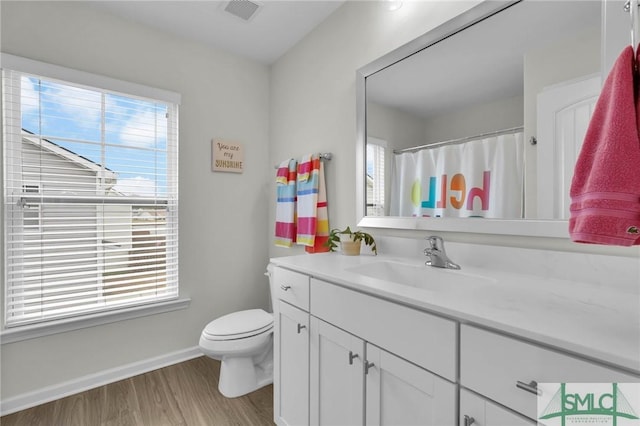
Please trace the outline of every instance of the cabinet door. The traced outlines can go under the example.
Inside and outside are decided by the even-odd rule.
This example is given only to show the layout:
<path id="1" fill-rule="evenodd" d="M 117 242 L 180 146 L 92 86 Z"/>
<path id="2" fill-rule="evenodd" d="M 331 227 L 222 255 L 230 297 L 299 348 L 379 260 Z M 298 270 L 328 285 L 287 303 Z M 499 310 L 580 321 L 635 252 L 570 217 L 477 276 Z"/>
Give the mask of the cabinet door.
<path id="1" fill-rule="evenodd" d="M 432 426 L 452 425 L 456 424 L 456 385 L 437 376 L 373 345 L 367 343 L 366 350 L 366 416 L 366 425 L 417 425 Z"/>
<path id="2" fill-rule="evenodd" d="M 275 319 L 274 348 L 274 422 L 279 425 L 307 425 L 309 420 L 309 314 L 280 300 Z"/>
<path id="3" fill-rule="evenodd" d="M 346 425 L 355 426 L 363 424 L 364 406 L 364 379 L 363 372 L 364 342 L 360 339 L 327 323 L 312 316 L 311 321 L 310 364 L 310 425 Z"/>
<path id="4" fill-rule="evenodd" d="M 520 415 L 516 414 L 489 401 L 465 389 L 460 389 L 460 417 L 459 426 L 535 426 L 535 422 Z"/>

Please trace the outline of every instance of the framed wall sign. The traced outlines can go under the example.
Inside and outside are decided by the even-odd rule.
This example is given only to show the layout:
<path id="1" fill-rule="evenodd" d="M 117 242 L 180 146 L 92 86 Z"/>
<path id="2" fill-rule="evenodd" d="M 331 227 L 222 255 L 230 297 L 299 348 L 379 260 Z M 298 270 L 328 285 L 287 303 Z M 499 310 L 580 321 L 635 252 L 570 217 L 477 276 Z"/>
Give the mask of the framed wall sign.
<path id="1" fill-rule="evenodd" d="M 217 172 L 225 172 L 242 173 L 244 168 L 244 151 L 242 145 L 236 142 L 232 142 L 219 139 L 212 139 L 212 171 Z"/>

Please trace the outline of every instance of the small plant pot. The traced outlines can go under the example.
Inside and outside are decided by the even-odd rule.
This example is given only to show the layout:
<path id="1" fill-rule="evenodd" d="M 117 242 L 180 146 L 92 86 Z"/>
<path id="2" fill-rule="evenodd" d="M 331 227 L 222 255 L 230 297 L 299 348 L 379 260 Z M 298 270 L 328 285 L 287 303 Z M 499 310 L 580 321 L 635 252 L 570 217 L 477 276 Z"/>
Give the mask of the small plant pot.
<path id="1" fill-rule="evenodd" d="M 360 255 L 362 243 L 371 248 L 371 252 L 375 255 L 377 255 L 377 248 L 374 238 L 369 234 L 365 232 L 356 230 L 354 233 L 348 226 L 344 229 L 335 228 L 330 231 L 328 240 L 326 244 L 330 252 L 336 251 L 340 245 L 340 251 L 345 255 L 355 256 Z"/>
<path id="2" fill-rule="evenodd" d="M 362 241 L 359 241 L 345 240 L 341 242 L 342 254 L 345 255 L 351 256 L 355 256 L 360 255 L 361 245 Z"/>

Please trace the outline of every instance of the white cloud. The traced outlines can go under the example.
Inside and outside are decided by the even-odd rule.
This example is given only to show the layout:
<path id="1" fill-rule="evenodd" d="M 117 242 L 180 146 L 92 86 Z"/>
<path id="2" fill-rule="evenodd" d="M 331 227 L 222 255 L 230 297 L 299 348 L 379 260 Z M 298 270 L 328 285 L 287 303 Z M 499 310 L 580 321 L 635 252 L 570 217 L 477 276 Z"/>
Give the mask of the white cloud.
<path id="1" fill-rule="evenodd" d="M 81 129 L 90 129 L 91 135 L 99 128 L 101 120 L 102 95 L 98 92 L 45 80 L 39 80 L 35 77 L 22 76 L 21 81 L 21 107 L 24 123 L 34 131 L 54 132 L 59 136 L 68 136 L 81 137 L 82 134 L 70 134 L 70 123 L 74 123 L 74 128 L 77 133 Z M 65 129 L 64 133 L 60 134 L 61 129 Z"/>
<path id="2" fill-rule="evenodd" d="M 72 118 L 76 121 L 80 121 L 84 123 L 94 123 L 99 124 L 101 120 L 102 96 L 100 92 L 80 88 L 67 85 L 49 82 L 43 82 L 42 101 L 46 103 L 47 99 L 56 104 L 56 111 L 51 111 L 52 114 L 60 115 L 64 117 Z"/>
<path id="3" fill-rule="evenodd" d="M 108 94 L 104 99 L 99 91 L 91 90 L 46 80 L 39 82 L 36 78 L 24 76 L 21 80 L 22 111 L 25 116 L 29 115 L 45 128 L 64 128 L 66 133 L 72 129 L 76 132 L 86 129 L 89 135 L 94 135 L 101 128 L 103 106 L 106 113 L 106 127 L 108 142 L 136 148 L 155 148 L 166 143 L 167 120 L 162 111 L 153 102 L 117 95 Z M 66 135 L 82 138 L 83 134 L 74 134 Z M 72 121 L 75 127 L 69 127 Z"/>
<path id="4" fill-rule="evenodd" d="M 167 126 L 167 120 L 164 109 L 151 101 L 116 95 L 106 95 L 106 123 L 107 139 L 111 143 L 138 148 L 154 148 L 166 142 Z"/>
<path id="5" fill-rule="evenodd" d="M 39 108 L 39 95 L 36 89 L 34 82 L 29 78 L 25 76 L 22 76 L 21 81 L 21 104 L 22 112 L 28 114 L 37 111 Z"/>
<path id="6" fill-rule="evenodd" d="M 123 125 L 119 134 L 119 139 L 123 145 L 135 147 L 150 148 L 155 148 L 158 140 L 162 141 L 166 140 L 167 124 L 166 119 L 156 117 L 155 111 L 146 109 L 148 110 L 141 110 L 129 116 L 127 120 Z"/>
<path id="7" fill-rule="evenodd" d="M 114 187 L 115 190 L 127 196 L 156 196 L 156 187 L 154 181 L 137 175 L 137 177 L 125 179 L 119 179 Z"/>

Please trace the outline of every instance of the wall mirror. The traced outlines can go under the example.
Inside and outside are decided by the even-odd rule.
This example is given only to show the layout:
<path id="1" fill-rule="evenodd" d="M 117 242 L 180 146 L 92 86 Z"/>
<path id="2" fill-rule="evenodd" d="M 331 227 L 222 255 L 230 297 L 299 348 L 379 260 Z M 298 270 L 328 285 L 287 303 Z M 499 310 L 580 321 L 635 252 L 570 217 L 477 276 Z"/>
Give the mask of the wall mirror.
<path id="1" fill-rule="evenodd" d="M 568 193 L 574 164 L 601 86 L 602 41 L 602 4 L 594 1 L 542 1 L 524 0 L 512 2 L 483 2 L 461 15 L 364 67 L 357 72 L 358 183 L 357 194 L 360 225 L 376 227 L 567 237 Z"/>

